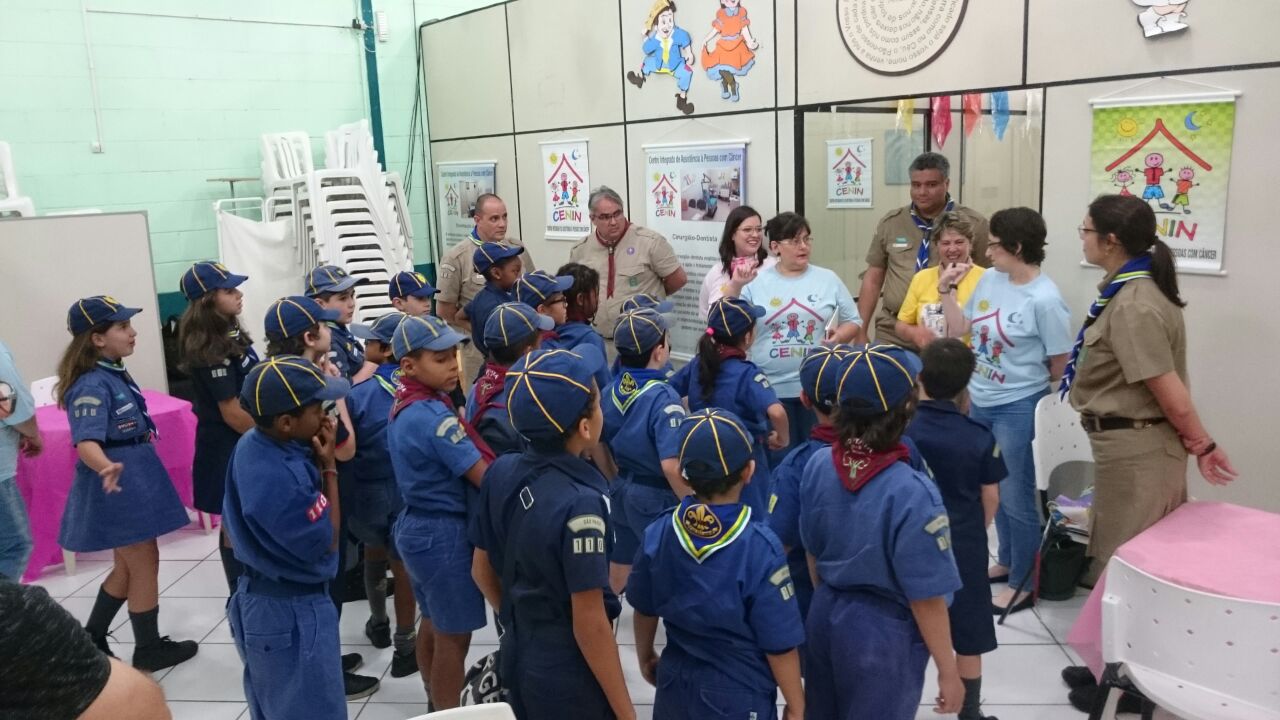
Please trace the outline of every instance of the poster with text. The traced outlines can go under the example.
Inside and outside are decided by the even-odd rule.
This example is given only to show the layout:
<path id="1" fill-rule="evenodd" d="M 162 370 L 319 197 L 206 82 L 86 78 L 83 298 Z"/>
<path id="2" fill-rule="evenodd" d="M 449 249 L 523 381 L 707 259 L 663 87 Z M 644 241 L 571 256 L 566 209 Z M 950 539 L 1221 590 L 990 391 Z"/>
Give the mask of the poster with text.
<path id="1" fill-rule="evenodd" d="M 829 166 L 827 172 L 827 208 L 851 208 L 864 209 L 873 207 L 872 196 L 872 138 L 827 140 Z"/>
<path id="2" fill-rule="evenodd" d="M 549 239 L 579 240 L 591 231 L 587 203 L 590 191 L 587 140 L 560 140 L 539 143 L 543 160 L 543 172 L 545 207 L 545 236 Z"/>
<path id="3" fill-rule="evenodd" d="M 725 222 L 730 212 L 745 203 L 746 142 L 731 143 L 646 146 L 646 200 L 645 225 L 665 236 L 680 259 L 690 280 L 689 284 L 672 298 L 675 305 L 671 338 L 673 352 L 686 359 L 695 352 L 697 340 L 705 331 L 707 325 L 697 309 L 701 279 L 718 259 L 718 247 Z"/>
<path id="4" fill-rule="evenodd" d="M 469 235 L 475 224 L 472 216 L 477 198 L 484 194 L 496 192 L 496 161 L 467 161 L 463 162 L 442 162 L 436 164 L 440 196 L 438 210 L 441 223 L 441 237 L 445 248 L 451 247 Z"/>
<path id="5" fill-rule="evenodd" d="M 1171 247 L 1180 271 L 1212 273 L 1221 272 L 1235 113 L 1235 101 L 1229 96 L 1157 104 L 1124 105 L 1121 98 L 1093 107 L 1090 198 L 1103 193 L 1137 196 L 1148 204 L 1156 214 L 1158 236 Z"/>

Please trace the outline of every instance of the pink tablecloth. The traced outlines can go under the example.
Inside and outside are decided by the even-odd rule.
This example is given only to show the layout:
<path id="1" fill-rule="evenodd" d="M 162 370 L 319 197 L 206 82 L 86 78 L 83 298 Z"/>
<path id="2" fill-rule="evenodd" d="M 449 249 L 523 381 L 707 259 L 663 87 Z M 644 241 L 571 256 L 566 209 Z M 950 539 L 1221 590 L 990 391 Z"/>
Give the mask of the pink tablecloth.
<path id="1" fill-rule="evenodd" d="M 1184 505 L 1119 548 L 1116 554 L 1127 562 L 1151 575 L 1181 586 L 1238 599 L 1280 603 L 1280 515 L 1221 502 L 1192 502 Z M 1101 650 L 1102 613 L 1101 604 L 1105 589 L 1105 573 L 1095 586 L 1067 638 L 1068 642 L 1095 674 L 1100 676 L 1103 665 Z"/>
<path id="2" fill-rule="evenodd" d="M 37 408 L 36 414 L 44 442 L 44 451 L 36 458 L 19 457 L 16 479 L 29 513 L 34 546 L 24 579 L 35 579 L 45 567 L 62 562 L 62 552 L 57 542 L 61 520 L 74 476 L 74 469 L 77 458 L 66 413 L 55 406 Z M 156 445 L 159 456 L 167 470 L 184 505 L 191 508 L 193 501 L 192 474 L 196 421 L 189 402 L 155 391 L 143 390 L 148 409 L 157 426 L 160 437 Z"/>

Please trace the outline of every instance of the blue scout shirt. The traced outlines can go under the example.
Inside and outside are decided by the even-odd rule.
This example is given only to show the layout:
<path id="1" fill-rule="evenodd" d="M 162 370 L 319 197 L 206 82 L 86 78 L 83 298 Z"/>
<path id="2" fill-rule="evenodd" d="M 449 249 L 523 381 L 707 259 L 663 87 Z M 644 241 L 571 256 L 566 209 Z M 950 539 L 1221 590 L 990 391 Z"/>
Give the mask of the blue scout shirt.
<path id="1" fill-rule="evenodd" d="M 636 369 L 627 368 L 612 381 L 602 400 L 604 419 L 603 439 L 608 443 L 620 471 L 641 484 L 666 490 L 670 487 L 662 471 L 661 460 L 679 456 L 679 424 L 686 413 L 678 395 L 660 370 Z"/>
<path id="2" fill-rule="evenodd" d="M 816 559 L 820 579 L 835 589 L 869 591 L 908 607 L 910 601 L 949 595 L 962 587 L 951 549 L 946 511 L 936 486 L 928 477 L 902 462 L 894 462 L 855 493 L 847 491 L 837 475 L 830 452 L 815 452 L 806 466 L 800 488 L 800 529 L 803 544 Z"/>
<path id="3" fill-rule="evenodd" d="M 497 456 L 512 452 L 522 452 L 528 449 L 528 441 L 511 425 L 510 418 L 506 408 L 506 397 L 508 389 L 504 377 L 502 389 L 490 400 L 490 407 L 476 419 L 480 409 L 477 391 L 484 377 L 471 387 L 466 396 L 465 415 L 471 425 Z"/>
<path id="4" fill-rule="evenodd" d="M 426 399 L 412 403 L 389 422 L 388 443 L 392 464 L 400 492 L 408 508 L 431 514 L 466 515 L 471 485 L 462 475 L 481 458 L 481 454 L 468 437 L 458 417 L 439 400 Z"/>
<path id="5" fill-rule="evenodd" d="M 67 409 L 73 445 L 86 440 L 94 440 L 108 444 L 136 441 L 154 432 L 155 426 L 149 414 L 141 391 L 121 365 L 99 361 L 96 367 L 78 378 L 62 399 Z"/>
<path id="6" fill-rule="evenodd" d="M 374 376 L 353 386 L 346 402 L 357 441 L 356 453 L 351 464 L 353 477 L 359 481 L 374 482 L 384 481 L 394 475 L 388 444 L 388 429 L 390 411 L 393 404 L 399 366 L 394 363 L 387 363 L 379 366 Z"/>
<path id="7" fill-rule="evenodd" d="M 229 430 L 218 406 L 220 402 L 237 397 L 249 372 L 259 361 L 259 357 L 252 347 L 247 347 L 242 355 L 228 357 L 222 364 L 191 369 L 193 401 L 193 411 L 200 424 L 209 423 L 225 427 Z"/>
<path id="8" fill-rule="evenodd" d="M 541 344 L 541 349 L 564 349 L 571 350 L 584 343 L 595 347 L 600 353 L 602 357 L 608 358 L 605 342 L 601 335 L 588 324 L 579 322 L 567 322 L 554 328 L 555 338 L 545 337 Z M 594 374 L 599 389 L 602 393 L 619 371 L 616 360 L 612 371 L 606 367 L 601 368 Z"/>
<path id="9" fill-rule="evenodd" d="M 777 684 L 764 654 L 782 654 L 800 645 L 806 640 L 795 593 L 779 539 L 761 522 L 748 522 L 752 511 L 745 504 L 707 505 L 687 496 L 671 515 L 665 515 L 646 529 L 641 549 L 632 568 L 627 585 L 627 599 L 637 612 L 664 619 L 668 651 L 675 649 L 755 689 L 774 693 Z"/>
<path id="10" fill-rule="evenodd" d="M 331 349 L 329 355 L 330 360 L 337 366 L 344 377 L 350 379 L 362 368 L 365 360 L 363 347 L 358 339 L 354 336 L 346 325 L 334 322 L 328 322 L 331 333 Z"/>
<path id="11" fill-rule="evenodd" d="M 321 476 L 312 459 L 310 449 L 299 442 L 278 442 L 254 427 L 243 436 L 236 446 L 228 471 L 223 520 L 232 541 L 236 558 L 263 576 L 273 580 L 300 583 L 326 583 L 337 575 L 337 552 L 331 549 L 333 532 L 328 501 L 321 492 Z"/>
<path id="12" fill-rule="evenodd" d="M 958 543 L 961 537 L 976 537 L 985 542 L 985 518 L 982 500 L 982 485 L 997 484 L 1008 475 L 994 436 L 987 427 L 963 414 L 952 401 L 925 400 L 921 402 L 906 434 L 916 442 L 925 458 L 932 460 L 933 477 L 949 515 L 951 533 Z"/>
<path id="13" fill-rule="evenodd" d="M 471 324 L 472 345 L 485 357 L 490 356 L 483 338 L 485 323 L 496 306 L 516 300 L 510 292 L 502 290 L 492 283 L 488 282 L 465 308 L 465 312 Z"/>

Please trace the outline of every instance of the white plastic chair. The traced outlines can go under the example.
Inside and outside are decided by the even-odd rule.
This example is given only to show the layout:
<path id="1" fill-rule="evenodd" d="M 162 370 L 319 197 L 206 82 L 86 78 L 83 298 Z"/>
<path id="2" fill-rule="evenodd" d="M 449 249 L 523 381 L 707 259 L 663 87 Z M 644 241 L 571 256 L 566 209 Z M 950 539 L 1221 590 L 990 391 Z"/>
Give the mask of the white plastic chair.
<path id="1" fill-rule="evenodd" d="M 1054 391 L 1037 402 L 1034 416 L 1035 434 L 1032 444 L 1032 450 L 1037 490 L 1048 491 L 1053 470 L 1068 462 L 1093 462 L 1091 447 L 1086 434 L 1079 421 L 1079 414 Z"/>
<path id="2" fill-rule="evenodd" d="M 28 197 L 20 196 L 10 147 L 7 142 L 0 141 L 0 192 L 0 215 L 7 213 L 15 213 L 21 217 L 35 217 L 35 212 L 33 201 Z"/>
<path id="3" fill-rule="evenodd" d="M 516 720 L 516 716 L 510 706 L 505 703 L 487 703 L 483 704 L 468 706 L 434 712 L 407 719 L 409 720 Z"/>
<path id="4" fill-rule="evenodd" d="M 1198 591 L 1161 580 L 1114 556 L 1108 566 L 1102 608 L 1102 655 L 1109 668 L 1128 678 L 1152 702 L 1186 720 L 1280 720 L 1280 603 L 1251 602 Z M 1101 718 L 1103 709 L 1098 707 L 1090 718 Z"/>
<path id="5" fill-rule="evenodd" d="M 55 405 L 54 390 L 58 379 L 56 375 L 32 381 L 30 389 L 35 408 Z"/>

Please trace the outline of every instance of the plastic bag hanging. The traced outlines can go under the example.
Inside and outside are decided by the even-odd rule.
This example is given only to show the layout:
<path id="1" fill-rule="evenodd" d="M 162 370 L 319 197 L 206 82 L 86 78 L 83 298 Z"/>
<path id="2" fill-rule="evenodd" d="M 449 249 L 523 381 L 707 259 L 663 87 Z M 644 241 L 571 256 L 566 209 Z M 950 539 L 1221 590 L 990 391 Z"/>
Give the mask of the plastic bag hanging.
<path id="1" fill-rule="evenodd" d="M 962 95 L 962 124 L 965 137 L 970 137 L 979 124 L 981 119 L 982 105 L 982 95 L 977 93 L 971 93 Z"/>
<path id="2" fill-rule="evenodd" d="M 900 132 L 904 131 L 910 137 L 913 131 L 914 99 L 908 98 L 898 100 L 895 124 L 895 129 Z"/>
<path id="3" fill-rule="evenodd" d="M 991 105 L 994 131 L 997 139 L 1002 141 L 1007 129 L 1010 117 L 1009 108 L 1009 97 L 1007 91 L 996 91 L 991 94 Z"/>
<path id="4" fill-rule="evenodd" d="M 931 98 L 932 118 L 931 125 L 933 138 L 939 149 L 943 146 L 952 128 L 953 122 L 951 111 L 951 95 L 946 95 Z"/>
<path id="5" fill-rule="evenodd" d="M 1023 137 L 1030 137 L 1033 131 L 1043 126 L 1043 89 L 1031 89 L 1026 91 L 1026 117 L 1022 129 Z"/>

